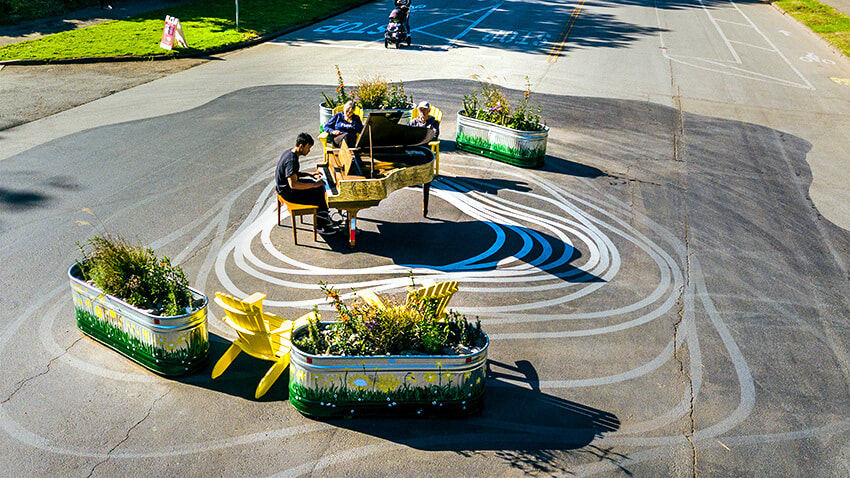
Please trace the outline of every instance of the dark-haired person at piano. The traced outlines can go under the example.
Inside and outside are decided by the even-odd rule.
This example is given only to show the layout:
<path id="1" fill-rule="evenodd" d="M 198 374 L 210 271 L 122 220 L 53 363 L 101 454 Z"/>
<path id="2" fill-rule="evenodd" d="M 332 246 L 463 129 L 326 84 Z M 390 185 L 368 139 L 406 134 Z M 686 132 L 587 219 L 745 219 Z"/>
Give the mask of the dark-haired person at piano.
<path id="1" fill-rule="evenodd" d="M 300 133 L 297 138 L 295 147 L 287 150 L 282 154 L 276 169 L 276 191 L 285 200 L 293 203 L 318 206 L 318 211 L 316 216 L 317 226 L 317 232 L 323 235 L 329 235 L 337 232 L 337 226 L 330 220 L 328 208 L 325 196 L 325 182 L 320 173 L 314 173 L 300 172 L 299 157 L 308 155 L 315 141 L 308 133 Z"/>
<path id="2" fill-rule="evenodd" d="M 324 129 L 329 135 L 333 145 L 339 148 L 344 140 L 351 149 L 355 146 L 357 139 L 357 135 L 363 130 L 363 125 L 360 117 L 354 113 L 354 102 L 350 100 L 344 104 L 343 111 L 333 115 L 328 122 L 324 125 Z"/>
<path id="3" fill-rule="evenodd" d="M 431 129 L 434 133 L 433 139 L 439 138 L 439 124 L 434 117 L 430 115 L 430 104 L 426 101 L 422 101 L 417 106 L 418 116 L 410 121 L 409 125 L 415 127 L 425 127 Z"/>

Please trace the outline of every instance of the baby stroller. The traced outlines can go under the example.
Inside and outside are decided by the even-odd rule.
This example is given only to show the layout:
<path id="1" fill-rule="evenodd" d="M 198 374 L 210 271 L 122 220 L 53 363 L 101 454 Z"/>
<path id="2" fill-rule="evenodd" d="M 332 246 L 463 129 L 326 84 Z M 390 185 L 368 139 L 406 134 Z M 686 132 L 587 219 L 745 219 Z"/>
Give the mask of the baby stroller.
<path id="1" fill-rule="evenodd" d="M 393 43 L 397 49 L 404 41 L 409 47 L 411 44 L 411 40 L 409 23 L 410 7 L 410 0 L 395 0 L 395 7 L 389 15 L 389 21 L 386 28 L 385 35 L 385 48 L 388 48 L 389 44 Z"/>

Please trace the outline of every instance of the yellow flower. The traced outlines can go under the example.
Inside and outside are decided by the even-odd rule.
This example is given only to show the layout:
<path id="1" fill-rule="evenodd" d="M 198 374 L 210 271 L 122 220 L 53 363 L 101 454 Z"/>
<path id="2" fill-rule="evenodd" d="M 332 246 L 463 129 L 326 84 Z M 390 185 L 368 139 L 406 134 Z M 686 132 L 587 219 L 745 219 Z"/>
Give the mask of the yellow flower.
<path id="1" fill-rule="evenodd" d="M 437 367 L 442 367 L 443 363 L 441 361 L 437 361 L 436 363 Z"/>
<path id="2" fill-rule="evenodd" d="M 437 380 L 438 376 L 436 373 L 430 372 L 428 372 L 424 374 L 424 379 L 428 382 L 433 382 Z"/>
<path id="3" fill-rule="evenodd" d="M 468 372 L 464 373 L 464 379 L 469 379 L 471 375 L 471 372 Z"/>
<path id="4" fill-rule="evenodd" d="M 297 379 L 300 381 L 305 379 L 306 378 L 306 374 L 305 371 L 301 370 L 299 370 L 297 374 Z"/>
<path id="5" fill-rule="evenodd" d="M 453 376 L 453 372 L 444 372 L 444 374 L 443 375 L 446 380 L 451 380 L 452 376 Z"/>
<path id="6" fill-rule="evenodd" d="M 411 374 L 406 376 L 405 379 L 411 381 L 409 382 L 416 383 L 417 381 L 417 380 L 414 375 Z"/>
<path id="7" fill-rule="evenodd" d="M 481 382 L 481 377 L 479 377 L 477 378 L 475 383 L 478 384 Z"/>
<path id="8" fill-rule="evenodd" d="M 371 385 L 369 377 L 365 375 L 361 374 L 350 376 L 348 380 L 348 385 L 352 388 L 359 390 L 365 389 Z"/>
<path id="9" fill-rule="evenodd" d="M 381 374 L 376 382 L 376 387 L 383 392 L 388 392 L 396 389 L 400 386 L 401 382 L 397 377 L 391 374 Z"/>

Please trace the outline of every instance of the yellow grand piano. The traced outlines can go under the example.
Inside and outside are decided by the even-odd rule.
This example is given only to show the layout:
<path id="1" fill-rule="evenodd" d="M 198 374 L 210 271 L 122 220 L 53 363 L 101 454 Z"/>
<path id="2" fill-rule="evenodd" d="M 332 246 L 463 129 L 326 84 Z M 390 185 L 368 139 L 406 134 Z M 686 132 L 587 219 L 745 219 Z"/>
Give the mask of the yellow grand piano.
<path id="1" fill-rule="evenodd" d="M 344 142 L 340 149 L 326 149 L 323 163 L 316 166 L 326 181 L 326 198 L 329 207 L 346 211 L 346 229 L 351 247 L 355 246 L 356 232 L 356 219 L 358 211 L 377 205 L 392 192 L 408 186 L 423 185 L 423 216 L 427 214 L 430 183 L 435 176 L 434 154 L 428 147 L 420 146 L 433 140 L 433 132 L 429 129 L 396 124 L 399 119 L 391 114 L 374 113 L 369 116 L 354 148 L 349 148 Z"/>

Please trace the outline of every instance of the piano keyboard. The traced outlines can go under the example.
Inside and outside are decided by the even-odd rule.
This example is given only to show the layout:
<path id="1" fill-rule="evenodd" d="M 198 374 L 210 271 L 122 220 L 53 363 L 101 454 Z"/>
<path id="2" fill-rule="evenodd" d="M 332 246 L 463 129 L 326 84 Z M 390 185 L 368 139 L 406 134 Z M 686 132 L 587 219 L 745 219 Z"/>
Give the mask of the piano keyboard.
<path id="1" fill-rule="evenodd" d="M 334 196 L 338 195 L 337 186 L 329 172 L 329 167 L 326 165 L 317 165 L 318 170 L 325 182 L 324 188 L 326 197 L 330 196 Z"/>

